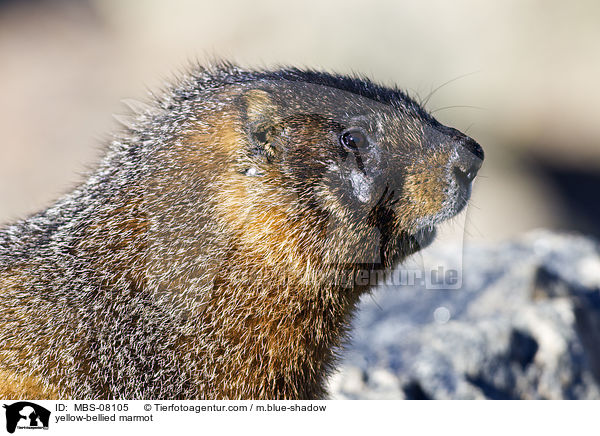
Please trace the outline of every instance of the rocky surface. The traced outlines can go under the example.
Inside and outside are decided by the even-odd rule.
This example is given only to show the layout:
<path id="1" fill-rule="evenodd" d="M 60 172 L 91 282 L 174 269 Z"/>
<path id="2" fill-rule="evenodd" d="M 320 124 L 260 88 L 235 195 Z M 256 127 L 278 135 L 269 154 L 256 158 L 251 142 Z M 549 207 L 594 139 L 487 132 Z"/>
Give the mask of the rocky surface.
<path id="1" fill-rule="evenodd" d="M 600 256 L 598 242 L 581 236 L 536 231 L 514 241 L 493 245 L 471 245 L 464 248 L 433 247 L 425 253 L 425 270 L 440 267 L 461 272 L 462 284 L 459 289 L 430 289 L 432 284 L 399 285 L 399 280 L 382 286 L 363 300 L 354 325 L 353 336 L 344 353 L 339 372 L 330 379 L 331 398 L 365 399 L 600 399 Z M 415 271 L 414 261 L 399 268 Z"/>

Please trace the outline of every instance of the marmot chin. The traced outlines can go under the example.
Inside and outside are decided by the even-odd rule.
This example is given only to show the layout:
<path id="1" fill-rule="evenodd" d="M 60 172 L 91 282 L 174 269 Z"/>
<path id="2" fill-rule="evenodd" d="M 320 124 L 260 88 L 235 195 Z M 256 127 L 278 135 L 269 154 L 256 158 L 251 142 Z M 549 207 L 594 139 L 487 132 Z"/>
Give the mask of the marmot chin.
<path id="1" fill-rule="evenodd" d="M 441 124 L 401 90 L 381 86 L 366 79 L 301 69 L 251 70 L 224 63 L 207 68 L 196 68 L 147 104 L 137 104 L 124 128 L 107 147 L 105 156 L 86 181 L 45 211 L 0 229 L 0 397 L 15 399 L 313 399 L 326 397 L 325 385 L 359 299 L 370 288 L 353 280 L 357 273 L 386 271 L 431 241 L 437 224 L 461 211 L 469 197 L 471 184 L 483 160 L 483 150 L 472 138 Z"/>

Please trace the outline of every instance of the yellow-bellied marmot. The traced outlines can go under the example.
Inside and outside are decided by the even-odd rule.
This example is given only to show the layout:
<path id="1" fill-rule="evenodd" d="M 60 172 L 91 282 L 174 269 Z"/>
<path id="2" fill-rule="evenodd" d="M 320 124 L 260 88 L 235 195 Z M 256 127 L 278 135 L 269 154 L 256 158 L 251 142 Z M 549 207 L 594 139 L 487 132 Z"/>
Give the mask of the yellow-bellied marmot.
<path id="1" fill-rule="evenodd" d="M 83 184 L 45 211 L 0 229 L 0 398 L 158 399 L 300 399 L 325 397 L 324 384 L 359 297 L 368 287 L 353 280 L 357 273 L 386 270 L 431 241 L 435 225 L 463 208 L 484 155 L 478 143 L 456 130 L 442 125 L 404 93 L 363 79 L 295 69 L 258 71 L 223 64 L 207 69 L 198 68 L 132 116 L 126 129 L 109 146 L 102 162 Z"/>

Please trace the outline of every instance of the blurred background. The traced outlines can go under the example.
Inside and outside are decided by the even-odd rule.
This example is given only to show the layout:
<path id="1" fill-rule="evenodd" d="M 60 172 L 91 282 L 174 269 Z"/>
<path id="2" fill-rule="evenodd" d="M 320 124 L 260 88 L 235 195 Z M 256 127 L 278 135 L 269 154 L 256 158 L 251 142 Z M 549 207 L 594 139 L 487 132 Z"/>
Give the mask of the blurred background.
<path id="1" fill-rule="evenodd" d="M 397 84 L 417 98 L 427 100 L 426 106 L 442 122 L 467 132 L 485 148 L 486 161 L 478 179 L 467 221 L 468 237 L 493 241 L 510 237 L 533 228 L 567 229 L 600 236 L 600 33 L 600 3 L 594 0 L 566 2 L 560 0 L 487 2 L 473 0 L 405 1 L 312 0 L 293 2 L 270 0 L 167 1 L 67 0 L 5 0 L 0 2 L 0 224 L 42 209 L 80 180 L 78 175 L 97 160 L 100 145 L 117 125 L 111 114 L 125 113 L 121 98 L 144 98 L 148 89 L 159 87 L 194 59 L 202 61 L 217 56 L 252 66 L 296 65 L 345 72 L 357 71 L 385 84 Z"/>

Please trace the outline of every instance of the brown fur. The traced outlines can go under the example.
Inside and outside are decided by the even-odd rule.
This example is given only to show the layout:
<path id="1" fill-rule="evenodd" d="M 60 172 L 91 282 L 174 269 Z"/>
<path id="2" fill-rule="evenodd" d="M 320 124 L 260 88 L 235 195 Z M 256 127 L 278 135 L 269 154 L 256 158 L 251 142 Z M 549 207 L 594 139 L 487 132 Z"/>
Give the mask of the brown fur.
<path id="1" fill-rule="evenodd" d="M 5 371 L 0 371 L 0 398 L 8 400 L 39 399 L 41 400 L 58 399 L 58 391 L 53 388 L 42 383 L 38 378 Z"/>

